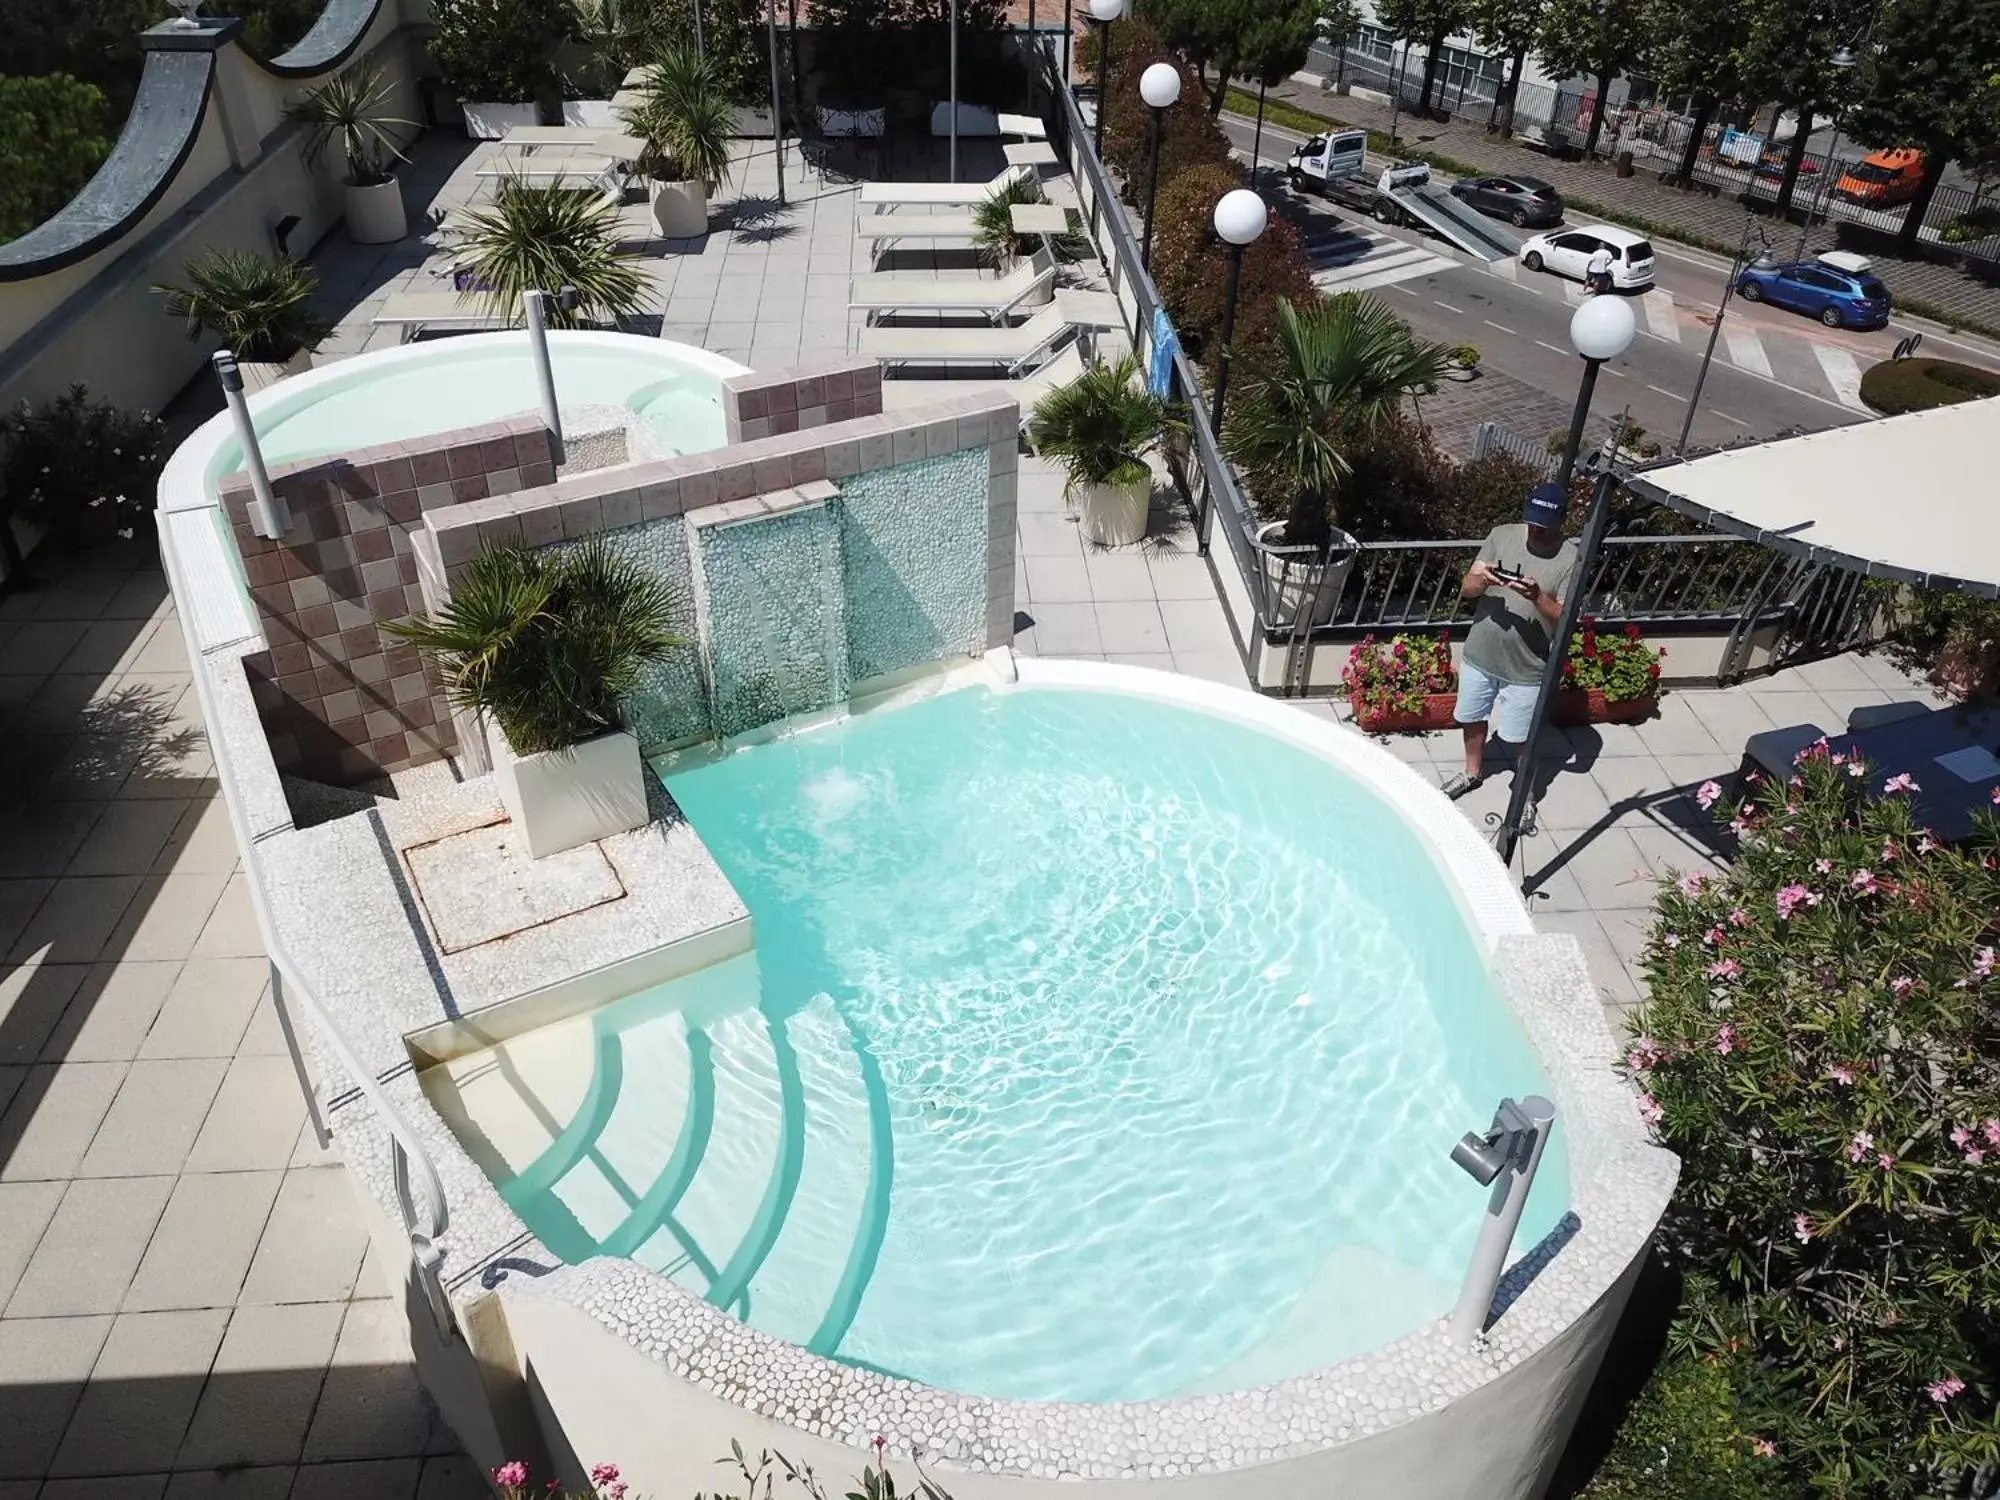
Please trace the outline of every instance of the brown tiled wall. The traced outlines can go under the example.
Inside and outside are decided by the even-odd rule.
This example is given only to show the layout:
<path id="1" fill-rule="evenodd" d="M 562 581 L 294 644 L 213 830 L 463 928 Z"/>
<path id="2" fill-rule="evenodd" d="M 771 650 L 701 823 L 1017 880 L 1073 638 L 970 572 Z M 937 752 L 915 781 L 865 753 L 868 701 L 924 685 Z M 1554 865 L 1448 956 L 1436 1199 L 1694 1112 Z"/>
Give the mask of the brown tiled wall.
<path id="1" fill-rule="evenodd" d="M 244 660 L 279 769 L 332 783 L 347 783 L 440 758 L 453 743 L 446 704 L 412 647 L 383 634 L 377 627 L 425 609 L 412 541 L 425 513 L 554 482 L 554 469 L 546 433 L 537 419 L 525 418 L 275 469 L 272 487 L 290 508 L 290 527 L 281 539 L 260 538 L 249 528 L 249 483 L 242 474 L 224 478 L 220 490 L 268 648 Z"/>
<path id="2" fill-rule="evenodd" d="M 728 442 L 739 443 L 879 414 L 883 409 L 880 364 L 843 356 L 769 372 L 756 372 L 724 379 L 722 392 Z"/>

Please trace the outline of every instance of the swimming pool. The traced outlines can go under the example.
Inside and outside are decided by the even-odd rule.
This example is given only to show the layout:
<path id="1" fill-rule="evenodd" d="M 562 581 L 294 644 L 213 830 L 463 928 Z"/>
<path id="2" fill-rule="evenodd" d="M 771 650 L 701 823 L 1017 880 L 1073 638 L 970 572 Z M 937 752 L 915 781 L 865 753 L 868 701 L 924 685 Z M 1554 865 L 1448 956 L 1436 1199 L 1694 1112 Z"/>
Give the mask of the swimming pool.
<path id="1" fill-rule="evenodd" d="M 1377 788 L 1307 748 L 1226 717 L 1136 693 L 968 687 L 662 773 L 756 921 L 757 953 L 523 1037 L 449 1068 L 456 1098 L 436 1100 L 520 1217 L 564 1260 L 627 1255 L 766 1331 L 833 1359 L 995 1399 L 1109 1401 L 1263 1386 L 1380 1346 L 1444 1313 L 1454 1297 L 1486 1196 L 1448 1164 L 1448 1147 L 1505 1095 L 1542 1090 L 1542 1073 L 1487 972 L 1481 943 L 1429 844 Z M 1561 1136 L 1539 1176 L 1516 1252 L 1539 1240 L 1569 1205 Z"/>
<path id="2" fill-rule="evenodd" d="M 536 410 L 538 398 L 527 333 L 515 330 L 417 343 L 323 366 L 281 382 L 252 398 L 251 407 L 267 463 L 275 465 L 473 426 Z M 585 407 L 624 408 L 656 438 L 660 453 L 706 451 L 725 443 L 720 381 L 745 367 L 694 346 L 632 335 L 597 332 L 554 332 L 549 335 L 558 402 L 567 411 Z M 241 453 L 232 436 L 222 443 L 208 467 L 209 480 L 241 466 Z"/>

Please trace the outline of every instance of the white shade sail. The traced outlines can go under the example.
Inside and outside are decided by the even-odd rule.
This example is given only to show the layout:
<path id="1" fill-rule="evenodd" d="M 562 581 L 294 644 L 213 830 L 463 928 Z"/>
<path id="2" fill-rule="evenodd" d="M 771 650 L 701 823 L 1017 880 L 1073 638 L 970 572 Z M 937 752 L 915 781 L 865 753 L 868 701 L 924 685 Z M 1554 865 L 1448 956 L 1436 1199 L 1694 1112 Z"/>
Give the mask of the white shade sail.
<path id="1" fill-rule="evenodd" d="M 1712 526 L 1815 561 L 1837 564 L 1865 574 L 2000 597 L 2000 398 L 1988 398 L 1739 449 L 1631 475 L 1626 484 L 1633 492 Z"/>

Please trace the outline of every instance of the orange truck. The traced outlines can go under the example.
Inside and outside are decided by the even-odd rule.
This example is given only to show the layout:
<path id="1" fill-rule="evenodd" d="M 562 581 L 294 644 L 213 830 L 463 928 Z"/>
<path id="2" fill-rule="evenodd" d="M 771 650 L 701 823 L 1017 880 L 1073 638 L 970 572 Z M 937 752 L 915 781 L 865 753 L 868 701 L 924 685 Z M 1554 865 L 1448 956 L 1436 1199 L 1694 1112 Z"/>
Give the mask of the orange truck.
<path id="1" fill-rule="evenodd" d="M 1836 196 L 1867 207 L 1880 208 L 1907 203 L 1916 196 L 1924 174 L 1924 153 L 1915 147 L 1872 151 L 1858 164 L 1843 174 L 1834 190 Z"/>

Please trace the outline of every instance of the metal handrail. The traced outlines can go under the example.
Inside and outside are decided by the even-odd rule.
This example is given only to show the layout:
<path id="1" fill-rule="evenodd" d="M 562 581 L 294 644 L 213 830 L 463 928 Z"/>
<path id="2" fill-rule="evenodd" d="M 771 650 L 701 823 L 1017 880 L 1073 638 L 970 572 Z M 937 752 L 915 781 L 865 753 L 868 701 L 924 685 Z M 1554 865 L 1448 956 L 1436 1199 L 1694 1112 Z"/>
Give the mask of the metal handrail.
<path id="1" fill-rule="evenodd" d="M 331 1140 L 288 1007 L 295 999 L 313 1022 L 326 1046 L 388 1131 L 395 1196 L 414 1265 L 440 1336 L 449 1339 L 457 1330 L 441 1278 L 443 1251 L 439 1243 L 450 1225 L 448 1202 L 436 1165 L 413 1128 L 357 1054 L 341 1029 L 307 986 L 276 936 L 256 852 L 229 776 L 221 775 L 222 800 L 238 847 L 256 922 L 266 947 L 272 980 L 272 1001 L 304 1098 L 317 1143 L 323 1150 Z M 206 727 L 219 722 L 207 678 L 208 662 L 197 659 L 192 680 Z M 173 547 L 162 545 L 162 556 L 177 585 L 183 582 Z M 228 760 L 211 728 L 209 735 L 213 756 L 221 766 Z M 421 1213 L 412 1190 L 412 1175 L 424 1201 Z M 155 513 L 165 541 L 165 513 Z M 197 658 L 205 656 L 199 642 L 192 642 Z"/>

